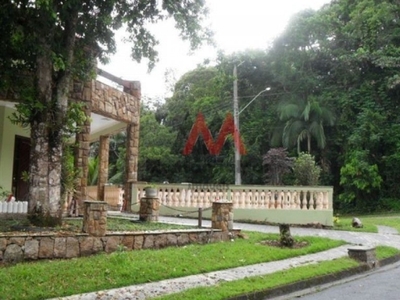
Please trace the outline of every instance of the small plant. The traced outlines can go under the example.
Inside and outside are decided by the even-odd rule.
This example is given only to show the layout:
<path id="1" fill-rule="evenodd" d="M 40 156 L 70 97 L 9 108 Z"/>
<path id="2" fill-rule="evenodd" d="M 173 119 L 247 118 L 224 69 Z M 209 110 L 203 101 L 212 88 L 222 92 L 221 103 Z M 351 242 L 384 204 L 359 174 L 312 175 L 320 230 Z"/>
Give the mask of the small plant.
<path id="1" fill-rule="evenodd" d="M 0 184 L 0 201 L 5 200 L 6 200 L 9 195 L 10 195 L 10 192 L 6 190 L 4 190 L 4 189 Z"/>
<path id="2" fill-rule="evenodd" d="M 127 247 L 121 244 L 120 244 L 117 246 L 116 253 L 122 254 L 120 253 L 126 252 L 127 248 Z"/>
<path id="3" fill-rule="evenodd" d="M 29 175 L 29 172 L 25 171 L 23 171 L 21 176 L 21 180 L 25 182 L 29 182 L 29 177 L 30 179 Z"/>
<path id="4" fill-rule="evenodd" d="M 149 183 L 145 186 L 145 190 L 147 188 L 157 188 L 157 184 L 153 183 Z"/>

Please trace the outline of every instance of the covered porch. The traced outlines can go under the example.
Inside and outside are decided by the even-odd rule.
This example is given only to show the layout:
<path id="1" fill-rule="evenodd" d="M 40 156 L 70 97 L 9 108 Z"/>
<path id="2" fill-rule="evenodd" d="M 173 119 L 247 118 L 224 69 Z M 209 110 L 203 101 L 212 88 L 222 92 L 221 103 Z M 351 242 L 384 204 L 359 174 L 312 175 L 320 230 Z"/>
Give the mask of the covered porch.
<path id="1" fill-rule="evenodd" d="M 76 149 L 74 153 L 74 168 L 80 172 L 79 178 L 76 182 L 73 194 L 68 198 L 64 208 L 68 214 L 80 215 L 83 201 L 88 199 L 87 177 L 88 173 L 88 163 L 90 144 L 99 140 L 99 158 L 100 164 L 97 189 L 97 200 L 105 200 L 104 190 L 108 180 L 108 163 L 109 141 L 110 136 L 124 130 L 127 136 L 126 155 L 126 170 L 124 186 L 126 203 L 131 203 L 130 195 L 131 183 L 137 180 L 137 164 L 138 156 L 140 107 L 141 91 L 140 82 L 123 80 L 97 68 L 97 74 L 106 80 L 91 80 L 87 82 L 73 82 L 69 99 L 70 102 L 79 102 L 84 104 L 84 112 L 88 117 L 81 131 L 72 142 L 76 144 Z M 30 129 L 12 123 L 9 118 L 16 110 L 18 99 L 4 95 L 0 95 L 0 185 L 3 191 L 14 194 L 16 201 L 29 201 L 29 184 L 27 180 L 30 157 Z M 122 86 L 122 91 L 105 83 L 102 83 L 107 80 L 112 84 Z"/>

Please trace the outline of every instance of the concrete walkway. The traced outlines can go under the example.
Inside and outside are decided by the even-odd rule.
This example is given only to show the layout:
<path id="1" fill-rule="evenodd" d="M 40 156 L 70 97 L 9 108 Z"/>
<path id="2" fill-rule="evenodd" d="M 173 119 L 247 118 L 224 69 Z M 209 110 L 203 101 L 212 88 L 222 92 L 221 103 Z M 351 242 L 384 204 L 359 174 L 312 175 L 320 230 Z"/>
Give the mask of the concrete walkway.
<path id="1" fill-rule="evenodd" d="M 162 295 L 179 292 L 188 289 L 203 286 L 211 286 L 223 281 L 232 281 L 242 279 L 246 277 L 263 275 L 303 265 L 315 264 L 321 261 L 339 258 L 347 255 L 347 251 L 348 245 L 343 246 L 318 253 L 284 260 L 241 267 L 219 271 L 150 283 L 136 285 L 115 289 L 71 296 L 57 299 L 72 300 L 90 300 L 94 299 L 98 300 L 141 299 L 147 299 Z M 292 235 L 296 236 L 318 236 L 347 241 L 350 244 L 360 244 L 372 246 L 383 245 L 391 246 L 400 249 L 400 236 L 393 234 L 394 232 L 388 228 L 384 228 L 383 233 L 364 233 L 317 229 L 307 228 L 291 228 Z M 250 231 L 256 231 L 270 233 L 279 233 L 278 227 L 274 226 L 258 225 L 242 223 L 235 223 L 235 228 Z M 192 225 L 197 226 L 197 220 L 191 219 L 164 217 L 160 217 L 159 222 Z M 116 213 L 111 214 L 134 218 L 138 216 Z M 211 227 L 210 221 L 203 221 L 203 227 Z"/>

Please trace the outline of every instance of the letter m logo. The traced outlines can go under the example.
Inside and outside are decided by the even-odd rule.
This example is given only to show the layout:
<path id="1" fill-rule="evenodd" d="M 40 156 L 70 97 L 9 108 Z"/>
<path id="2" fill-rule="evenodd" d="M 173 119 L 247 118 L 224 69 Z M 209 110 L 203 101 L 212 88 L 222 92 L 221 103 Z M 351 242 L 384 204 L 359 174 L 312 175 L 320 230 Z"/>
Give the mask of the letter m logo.
<path id="1" fill-rule="evenodd" d="M 215 142 L 207 125 L 206 125 L 204 117 L 202 113 L 199 113 L 193 126 L 189 134 L 189 136 L 184 148 L 183 153 L 184 155 L 188 155 L 192 152 L 193 148 L 196 143 L 200 134 L 203 138 L 208 151 L 212 155 L 217 155 L 219 154 L 228 135 L 232 134 L 234 138 L 234 143 L 236 148 L 239 149 L 239 153 L 242 155 L 246 154 L 246 151 L 238 130 L 234 124 L 232 113 L 228 113 L 220 129 L 216 142 Z"/>

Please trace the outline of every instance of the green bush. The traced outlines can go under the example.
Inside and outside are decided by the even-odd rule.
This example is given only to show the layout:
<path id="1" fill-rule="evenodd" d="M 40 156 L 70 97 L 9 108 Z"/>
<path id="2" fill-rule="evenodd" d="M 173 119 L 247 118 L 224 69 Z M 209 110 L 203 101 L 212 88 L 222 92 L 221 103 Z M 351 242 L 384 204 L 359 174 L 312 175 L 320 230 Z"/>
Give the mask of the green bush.
<path id="1" fill-rule="evenodd" d="M 310 154 L 301 152 L 294 162 L 293 170 L 296 181 L 295 179 L 296 184 L 300 185 L 304 185 L 313 186 L 318 185 L 321 172 L 321 168 L 315 163 L 315 157 Z"/>

